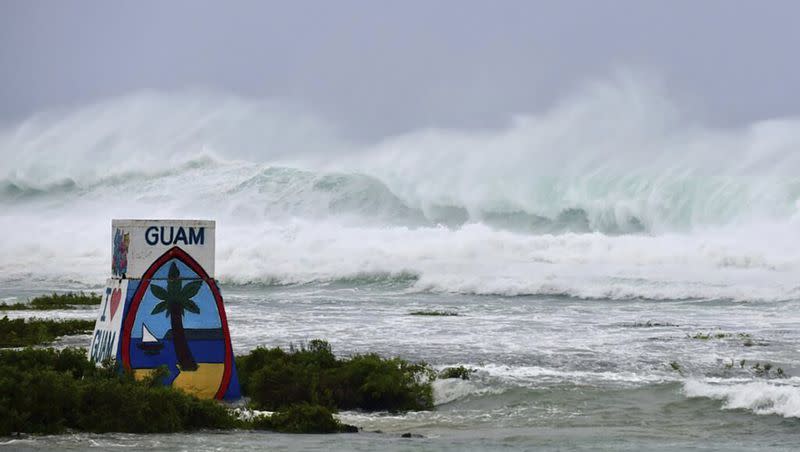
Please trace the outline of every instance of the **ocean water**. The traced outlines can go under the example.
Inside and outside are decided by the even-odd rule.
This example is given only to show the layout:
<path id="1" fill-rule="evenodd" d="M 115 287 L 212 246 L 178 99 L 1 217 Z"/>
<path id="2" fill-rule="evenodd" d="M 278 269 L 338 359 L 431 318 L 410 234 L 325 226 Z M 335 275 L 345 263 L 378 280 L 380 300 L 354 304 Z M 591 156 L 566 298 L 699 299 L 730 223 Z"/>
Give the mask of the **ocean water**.
<path id="1" fill-rule="evenodd" d="M 344 412 L 341 419 L 364 428 L 361 434 L 324 436 L 239 432 L 166 435 L 78 434 L 6 440 L 1 445 L 16 449 L 228 450 L 249 449 L 462 450 L 466 449 L 653 450 L 794 450 L 800 423 L 800 167 L 800 120 L 785 117 L 725 130 L 699 124 L 658 91 L 639 80 L 624 78 L 588 86 L 539 115 L 519 115 L 497 130 L 418 130 L 367 144 L 341 136 L 330 122 L 276 104 L 207 93 L 140 93 L 76 109 L 48 112 L 0 129 L 0 298 L 10 302 L 53 290 L 99 290 L 110 273 L 111 218 L 204 218 L 217 220 L 217 275 L 223 289 L 235 353 L 259 346 L 286 346 L 320 338 L 328 340 L 338 355 L 371 352 L 427 362 L 438 368 L 461 364 L 476 370 L 470 381 L 444 380 L 435 382 L 436 410 L 401 414 Z M 95 318 L 90 309 L 45 314 L 60 317 Z M 444 310 L 459 313 L 448 317 L 410 316 L 417 310 Z M 64 345 L 88 345 L 89 337 L 67 339 Z M 752 366 L 773 365 L 767 377 Z"/>

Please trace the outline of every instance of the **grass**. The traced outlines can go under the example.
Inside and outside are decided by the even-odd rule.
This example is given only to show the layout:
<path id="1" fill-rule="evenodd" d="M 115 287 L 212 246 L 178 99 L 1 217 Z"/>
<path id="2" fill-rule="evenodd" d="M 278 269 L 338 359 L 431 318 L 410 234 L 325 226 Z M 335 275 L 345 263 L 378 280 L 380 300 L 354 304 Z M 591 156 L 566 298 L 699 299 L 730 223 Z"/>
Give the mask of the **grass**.
<path id="1" fill-rule="evenodd" d="M 312 340 L 307 346 L 287 351 L 277 348 L 257 348 L 246 355 L 235 358 L 243 393 L 250 397 L 253 408 L 261 410 L 280 410 L 303 403 L 323 406 L 333 411 L 338 410 L 390 411 L 429 410 L 433 408 L 433 398 L 431 382 L 436 376 L 434 371 L 424 363 L 413 363 L 397 358 L 386 359 L 374 354 L 357 355 L 347 358 L 336 358 L 326 340 Z"/>
<path id="2" fill-rule="evenodd" d="M 414 311 L 409 313 L 409 315 L 420 316 L 458 316 L 459 314 L 453 311 L 444 311 L 426 310 L 421 311 Z"/>
<path id="3" fill-rule="evenodd" d="M 99 295 L 91 293 L 74 292 L 69 293 L 45 295 L 36 297 L 26 303 L 14 303 L 8 304 L 4 303 L 0 303 L 0 310 L 64 310 L 73 309 L 77 306 L 86 306 L 99 305 L 102 299 Z"/>
<path id="4" fill-rule="evenodd" d="M 47 344 L 52 342 L 61 336 L 90 333 L 94 330 L 95 320 L 78 320 L 72 319 L 68 320 L 30 319 L 10 319 L 5 315 L 0 321 L 0 347 L 18 347 Z"/>

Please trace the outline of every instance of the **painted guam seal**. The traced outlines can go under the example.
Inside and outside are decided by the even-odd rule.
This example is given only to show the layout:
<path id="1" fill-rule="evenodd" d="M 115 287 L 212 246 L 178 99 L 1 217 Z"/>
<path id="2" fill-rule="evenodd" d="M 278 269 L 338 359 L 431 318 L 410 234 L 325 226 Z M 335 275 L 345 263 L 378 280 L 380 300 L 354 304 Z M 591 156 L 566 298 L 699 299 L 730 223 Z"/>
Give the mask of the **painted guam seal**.
<path id="1" fill-rule="evenodd" d="M 120 359 L 123 366 L 139 378 L 149 375 L 159 367 L 166 366 L 170 373 L 163 382 L 203 398 L 234 399 L 240 396 L 224 305 L 217 284 L 193 258 L 175 245 L 152 263 L 135 287 L 132 282 L 128 290 L 133 293 L 122 327 L 120 347 Z"/>

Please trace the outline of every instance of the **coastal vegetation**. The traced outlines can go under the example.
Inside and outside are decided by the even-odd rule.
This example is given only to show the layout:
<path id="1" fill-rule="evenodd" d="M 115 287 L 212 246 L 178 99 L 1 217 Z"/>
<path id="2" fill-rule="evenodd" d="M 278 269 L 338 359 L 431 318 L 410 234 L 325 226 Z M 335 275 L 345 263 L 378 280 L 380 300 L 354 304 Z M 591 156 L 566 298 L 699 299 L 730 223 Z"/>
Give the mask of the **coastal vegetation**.
<path id="1" fill-rule="evenodd" d="M 99 305 L 102 299 L 99 295 L 92 293 L 74 292 L 59 294 L 55 293 L 48 295 L 37 296 L 26 303 L 0 303 L 0 310 L 64 310 L 73 309 L 77 306 L 86 306 Z"/>
<path id="2" fill-rule="evenodd" d="M 756 362 L 749 366 L 746 360 L 742 359 L 738 364 L 741 369 L 746 369 L 754 375 L 758 377 L 771 378 L 787 378 L 790 376 L 780 367 L 775 368 L 773 364 L 766 362 L 764 363 Z M 725 365 L 726 369 L 730 369 L 734 367 L 734 362 L 733 360 L 728 364 Z"/>
<path id="3" fill-rule="evenodd" d="M 730 359 L 730 362 L 723 362 L 723 368 L 726 372 L 735 371 L 740 373 L 743 372 L 755 377 L 770 379 L 776 378 L 781 379 L 791 377 L 780 367 L 775 367 L 772 363 L 766 362 L 755 362 L 751 364 L 744 359 L 737 361 Z M 684 377 L 683 369 L 681 365 L 676 361 L 672 361 L 667 365 L 674 371 Z"/>
<path id="4" fill-rule="evenodd" d="M 336 358 L 327 342 L 315 339 L 307 345 L 285 351 L 279 348 L 259 348 L 236 358 L 243 393 L 249 400 L 248 410 L 269 410 L 274 412 L 243 416 L 224 404 L 209 400 L 203 400 L 161 383 L 167 370 L 162 369 L 139 381 L 131 373 L 123 372 L 111 361 L 99 367 L 88 360 L 86 350 L 77 348 L 0 350 L 0 436 L 14 433 L 55 434 L 69 431 L 149 433 L 162 433 L 211 429 L 250 429 L 292 433 L 319 433 L 358 432 L 358 427 L 341 423 L 334 415 L 339 409 L 351 409 L 399 411 L 432 409 L 433 405 L 431 381 L 437 376 L 427 365 L 411 363 L 398 358 L 386 359 L 374 354 L 358 355 L 348 358 Z M 92 332 L 95 322 L 91 320 L 10 319 L 6 316 L 0 319 L 0 347 L 19 347 L 48 344 L 61 336 Z M 169 287 L 170 280 L 156 295 L 162 302 L 153 309 L 179 319 L 185 310 L 194 311 L 194 287 Z M 98 304 L 101 297 L 82 294 L 54 294 L 35 298 L 26 304 L 14 305 L 10 309 L 70 309 L 74 306 Z"/>
<path id="5" fill-rule="evenodd" d="M 41 345 L 50 343 L 62 336 L 78 334 L 87 334 L 92 332 L 95 324 L 94 320 L 82 320 L 74 319 L 62 320 L 40 319 L 35 318 L 27 319 L 10 319 L 5 315 L 0 321 L 0 347 L 20 347 L 34 345 Z"/>
<path id="6" fill-rule="evenodd" d="M 99 433 L 110 432 L 163 433 L 209 429 L 227 430 L 232 429 L 269 430 L 288 433 L 330 433 L 359 431 L 356 427 L 343 424 L 334 417 L 332 411 L 322 406 L 303 403 L 289 406 L 272 414 L 262 414 L 243 419 L 225 405 L 211 400 L 201 400 L 179 390 L 160 384 L 167 371 L 163 369 L 142 380 L 135 379 L 132 374 L 118 371 L 111 361 L 99 367 L 88 361 L 84 349 L 68 348 L 61 350 L 28 348 L 23 350 L 0 350 L 0 436 L 16 433 L 55 434 L 72 430 Z"/>
<path id="7" fill-rule="evenodd" d="M 457 312 L 451 311 L 424 310 L 420 311 L 414 311 L 409 313 L 409 315 L 418 316 L 456 316 L 460 315 Z"/>
<path id="8" fill-rule="evenodd" d="M 386 359 L 370 353 L 341 359 L 334 356 L 327 341 L 313 340 L 306 346 L 285 351 L 279 348 L 258 348 L 247 354 L 236 358 L 243 394 L 250 399 L 248 409 L 275 411 L 269 414 L 242 415 L 224 404 L 209 400 L 203 400 L 161 383 L 167 370 L 163 368 L 139 381 L 129 373 L 120 371 L 112 361 L 98 367 L 88 360 L 86 350 L 77 348 L 0 350 L 0 436 L 18 433 L 55 434 L 68 431 L 150 433 L 162 433 L 212 429 L 244 429 L 267 430 L 286 433 L 327 433 L 358 432 L 358 427 L 341 423 L 334 415 L 339 409 L 351 409 L 396 411 L 432 409 L 433 405 L 431 381 L 437 376 L 427 365 L 411 363 L 398 358 Z"/>
<path id="9" fill-rule="evenodd" d="M 205 428 L 218 429 L 235 428 L 239 423 L 226 407 L 213 401 L 201 400 L 160 384 L 161 373 L 156 373 L 149 379 L 138 381 L 130 374 L 118 372 L 113 364 L 97 367 L 87 359 L 86 350 L 70 348 L 62 350 L 29 348 L 22 350 L 0 350 L 0 434 L 7 435 L 18 432 L 52 434 L 73 430 L 92 432 L 131 432 L 144 433 L 184 431 Z"/>
<path id="10" fill-rule="evenodd" d="M 719 340 L 726 339 L 733 339 L 740 340 L 743 346 L 747 347 L 751 347 L 755 345 L 762 346 L 766 346 L 769 344 L 765 342 L 755 342 L 751 334 L 747 333 L 730 333 L 719 331 L 714 332 L 699 332 L 692 335 L 687 335 L 688 338 L 692 339 L 705 341 L 715 339 Z"/>
<path id="11" fill-rule="evenodd" d="M 237 357 L 236 362 L 243 393 L 249 396 L 254 408 L 262 410 L 278 410 L 304 403 L 319 405 L 334 410 L 392 411 L 429 410 L 433 408 L 433 398 L 431 382 L 436 376 L 434 371 L 424 363 L 413 363 L 397 358 L 386 359 L 374 354 L 357 355 L 347 358 L 338 358 L 334 355 L 328 342 L 321 340 L 312 340 L 306 345 L 286 351 L 279 348 L 257 348 L 246 355 Z"/>
<path id="12" fill-rule="evenodd" d="M 463 366 L 458 366 L 456 367 L 448 367 L 440 371 L 438 375 L 438 379 L 446 379 L 459 378 L 463 380 L 469 380 L 472 373 L 477 371 L 474 369 L 467 368 Z"/>
<path id="13" fill-rule="evenodd" d="M 258 430 L 266 430 L 284 433 L 355 433 L 359 431 L 358 427 L 342 423 L 334 417 L 332 411 L 323 406 L 304 403 L 300 403 L 286 408 L 269 415 L 257 416 L 249 423 L 249 427 Z"/>

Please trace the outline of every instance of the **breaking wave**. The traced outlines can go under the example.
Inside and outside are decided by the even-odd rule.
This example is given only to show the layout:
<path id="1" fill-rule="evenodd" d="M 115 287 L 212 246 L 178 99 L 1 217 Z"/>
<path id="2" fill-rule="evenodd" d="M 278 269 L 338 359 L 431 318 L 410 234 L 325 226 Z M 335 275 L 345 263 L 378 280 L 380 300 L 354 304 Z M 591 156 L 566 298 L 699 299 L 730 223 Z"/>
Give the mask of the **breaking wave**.
<path id="1" fill-rule="evenodd" d="M 800 417 L 800 388 L 791 385 L 763 382 L 753 382 L 733 384 L 712 384 L 694 380 L 684 383 L 684 393 L 689 397 L 704 397 L 723 401 L 723 409 L 740 409 L 747 410 L 760 415 L 776 415 L 795 418 Z"/>
<path id="2" fill-rule="evenodd" d="M 0 241 L 0 274 L 5 282 L 35 275 L 55 281 L 98 281 L 107 275 L 109 219 L 123 217 L 206 217 L 218 220 L 218 277 L 231 284 L 294 284 L 377 280 L 415 290 L 511 295 L 540 294 L 614 298 L 772 300 L 797 298 L 800 287 L 791 275 L 800 269 L 800 246 L 795 239 L 800 220 L 800 119 L 775 119 L 729 129 L 705 127 L 677 108 L 657 86 L 637 76 L 622 74 L 611 80 L 589 84 L 543 113 L 513 116 L 503 128 L 476 130 L 423 129 L 369 143 L 348 139 L 332 124 L 293 106 L 208 93 L 139 93 L 70 111 L 48 112 L 0 130 L 0 202 L 3 237 Z"/>

